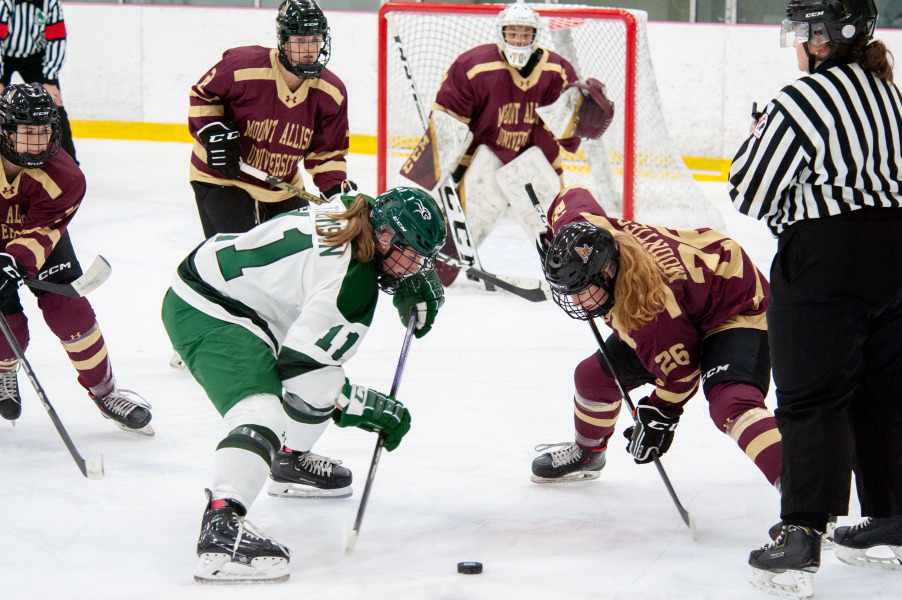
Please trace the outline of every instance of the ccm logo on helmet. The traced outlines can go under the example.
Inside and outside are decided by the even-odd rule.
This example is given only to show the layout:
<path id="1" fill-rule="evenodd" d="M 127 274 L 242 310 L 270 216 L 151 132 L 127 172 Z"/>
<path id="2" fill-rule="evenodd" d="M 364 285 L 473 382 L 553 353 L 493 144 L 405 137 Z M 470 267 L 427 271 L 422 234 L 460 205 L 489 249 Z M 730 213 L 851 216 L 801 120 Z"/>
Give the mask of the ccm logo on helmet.
<path id="1" fill-rule="evenodd" d="M 822 11 L 818 11 L 805 14 L 805 18 L 811 18 L 821 16 L 825 13 L 824 12 L 822 9 Z"/>

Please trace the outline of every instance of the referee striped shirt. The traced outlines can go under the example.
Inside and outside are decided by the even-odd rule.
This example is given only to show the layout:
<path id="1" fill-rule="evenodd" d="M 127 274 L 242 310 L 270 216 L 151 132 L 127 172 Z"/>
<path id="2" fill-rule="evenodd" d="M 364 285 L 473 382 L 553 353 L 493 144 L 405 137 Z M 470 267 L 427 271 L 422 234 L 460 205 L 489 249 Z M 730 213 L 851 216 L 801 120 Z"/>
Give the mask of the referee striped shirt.
<path id="1" fill-rule="evenodd" d="M 866 207 L 902 207 L 902 101 L 895 85 L 879 79 L 854 63 L 840 64 L 832 63 L 784 88 L 767 107 L 750 136 L 733 159 L 729 180 L 729 191 L 734 207 L 740 212 L 765 221 L 776 236 L 796 221 L 832 216 Z"/>
<path id="2" fill-rule="evenodd" d="M 66 31 L 60 0 L 0 0 L 0 35 L 3 57 L 25 58 L 37 54 L 43 54 L 42 73 L 48 81 L 57 81 L 65 59 L 66 41 Z M 4 73 L 2 61 L 0 63 L 0 77 Z"/>

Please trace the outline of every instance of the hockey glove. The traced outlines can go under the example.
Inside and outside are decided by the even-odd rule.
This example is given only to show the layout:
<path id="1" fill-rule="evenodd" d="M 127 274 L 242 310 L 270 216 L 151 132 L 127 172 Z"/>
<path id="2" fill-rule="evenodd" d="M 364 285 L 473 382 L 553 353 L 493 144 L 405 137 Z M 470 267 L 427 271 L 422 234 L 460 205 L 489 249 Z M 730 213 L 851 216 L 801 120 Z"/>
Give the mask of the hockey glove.
<path id="1" fill-rule="evenodd" d="M 614 104 L 607 97 L 605 87 L 598 79 L 590 78 L 583 82 L 578 80 L 567 87 L 576 87 L 582 92 L 583 99 L 579 106 L 574 134 L 578 137 L 589 139 L 598 139 L 608 128 L 614 116 Z"/>
<path id="2" fill-rule="evenodd" d="M 627 449 L 632 455 L 636 463 L 643 464 L 653 461 L 655 454 L 659 457 L 667 452 L 673 440 L 675 430 L 682 412 L 682 408 L 660 408 L 650 405 L 647 396 L 639 402 L 636 408 L 636 414 L 637 424 L 625 430 L 624 435 L 629 441 Z"/>
<path id="3" fill-rule="evenodd" d="M 207 164 L 210 168 L 219 172 L 231 179 L 238 179 L 240 175 L 241 146 L 239 133 L 232 124 L 226 124 L 218 121 L 208 124 L 199 130 L 197 134 L 207 151 Z"/>
<path id="4" fill-rule="evenodd" d="M 342 195 L 349 195 L 358 190 L 356 183 L 350 180 L 346 180 L 329 188 L 322 192 L 321 193 L 321 197 L 327 201 L 331 201 Z"/>
<path id="5" fill-rule="evenodd" d="M 444 289 L 438 274 L 436 270 L 431 270 L 426 274 L 417 274 L 403 280 L 398 287 L 393 297 L 393 303 L 399 313 L 403 325 L 407 325 L 412 308 L 416 308 L 417 325 L 414 334 L 417 339 L 421 338 L 427 334 L 431 329 L 439 309 L 444 303 Z"/>
<path id="6" fill-rule="evenodd" d="M 342 388 L 339 403 L 342 408 L 336 408 L 331 417 L 339 427 L 356 427 L 369 431 L 380 431 L 384 436 L 384 446 L 386 450 L 391 451 L 398 447 L 403 436 L 409 431 L 411 419 L 408 409 L 400 402 L 391 397 L 365 387 L 350 384 L 346 382 Z"/>
<path id="7" fill-rule="evenodd" d="M 0 297 L 11 297 L 23 283 L 19 268 L 14 258 L 10 255 L 6 253 L 0 253 Z"/>

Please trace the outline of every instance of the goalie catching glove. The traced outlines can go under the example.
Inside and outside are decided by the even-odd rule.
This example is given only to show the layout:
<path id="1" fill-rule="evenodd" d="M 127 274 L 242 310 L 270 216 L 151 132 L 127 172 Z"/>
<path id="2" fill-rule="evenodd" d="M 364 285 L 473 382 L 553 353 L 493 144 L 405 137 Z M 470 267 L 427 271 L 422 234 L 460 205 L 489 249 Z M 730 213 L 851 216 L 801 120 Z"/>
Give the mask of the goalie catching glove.
<path id="1" fill-rule="evenodd" d="M 207 165 L 212 169 L 221 173 L 231 179 L 238 179 L 240 175 L 241 148 L 239 131 L 232 125 L 217 121 L 208 124 L 199 130 L 197 134 L 207 151 Z"/>
<path id="2" fill-rule="evenodd" d="M 624 431 L 624 435 L 629 441 L 627 449 L 632 455 L 636 463 L 643 464 L 653 461 L 654 457 L 653 452 L 660 456 L 667 452 L 673 440 L 675 430 L 682 412 L 682 408 L 660 408 L 651 405 L 647 397 L 639 401 L 636 410 L 637 423 Z"/>
<path id="3" fill-rule="evenodd" d="M 578 137 L 589 139 L 598 139 L 607 130 L 614 116 L 614 104 L 606 97 L 604 85 L 598 79 L 590 78 L 584 82 L 578 81 L 568 86 L 578 88 L 581 92 L 583 97 L 578 109 L 574 135 Z"/>
<path id="4" fill-rule="evenodd" d="M 405 279 L 400 283 L 393 297 L 393 303 L 399 313 L 403 325 L 407 325 L 412 308 L 416 308 L 417 325 L 414 334 L 418 340 L 427 334 L 431 329 L 439 309 L 444 303 L 444 290 L 437 271 L 431 270 L 425 274 L 419 273 Z"/>
<path id="5" fill-rule="evenodd" d="M 410 428 L 411 419 L 408 409 L 399 401 L 392 397 L 364 387 L 350 384 L 346 381 L 339 396 L 338 405 L 331 416 L 339 427 L 354 427 L 373 432 L 381 432 L 384 437 L 384 448 L 390 452 L 399 446 L 401 440 Z"/>

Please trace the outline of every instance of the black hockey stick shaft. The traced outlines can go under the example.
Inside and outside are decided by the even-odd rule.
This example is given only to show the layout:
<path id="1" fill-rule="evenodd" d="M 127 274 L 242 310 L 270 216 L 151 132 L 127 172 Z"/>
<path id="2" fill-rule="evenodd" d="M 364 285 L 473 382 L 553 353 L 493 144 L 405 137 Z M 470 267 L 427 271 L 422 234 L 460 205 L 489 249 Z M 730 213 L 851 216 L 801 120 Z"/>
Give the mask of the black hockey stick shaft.
<path id="1" fill-rule="evenodd" d="M 524 287 L 517 284 L 506 279 L 502 276 L 493 274 L 468 265 L 463 261 L 440 253 L 435 258 L 444 263 L 458 268 L 464 271 L 465 275 L 471 275 L 476 278 L 491 284 L 499 288 L 532 302 L 541 302 L 549 299 L 549 291 L 536 279 L 536 287 Z"/>
<path id="2" fill-rule="evenodd" d="M 382 449 L 384 445 L 384 436 L 381 432 L 378 437 L 364 489 L 362 495 L 355 522 L 346 551 L 350 554 L 353 550 L 356 538 L 359 533 L 380 458 Z M 417 310 L 413 308 L 409 317 L 408 325 L 391 389 L 389 396 L 396 397 L 400 384 L 401 378 L 407 358 L 417 321 Z"/>
<path id="3" fill-rule="evenodd" d="M 89 268 L 77 279 L 69 283 L 57 283 L 44 281 L 39 279 L 23 278 L 23 283 L 28 287 L 69 297 L 83 297 L 104 283 L 111 273 L 110 264 L 101 256 L 97 256 Z"/>
<path id="4" fill-rule="evenodd" d="M 79 469 L 86 478 L 93 479 L 103 479 L 102 457 L 95 460 L 87 461 L 81 456 L 49 401 L 33 370 L 24 355 L 23 351 L 9 325 L 4 315 L 0 314 L 0 327 L 15 355 L 33 386 L 40 400 L 47 411 L 59 434 Z"/>
<path id="5" fill-rule="evenodd" d="M 323 204 L 326 200 L 303 189 L 286 182 L 282 181 L 275 177 L 242 161 L 239 164 L 240 171 L 270 185 L 291 193 L 297 197 L 312 204 Z"/>
<path id="6" fill-rule="evenodd" d="M 640 426 L 636 415 L 636 409 L 623 383 L 610 360 L 605 342 L 594 320 L 588 319 L 602 356 L 625 402 L 636 425 Z M 680 502 L 672 485 L 656 452 L 652 452 L 652 459 L 682 519 L 694 534 L 695 530 L 693 518 Z"/>

